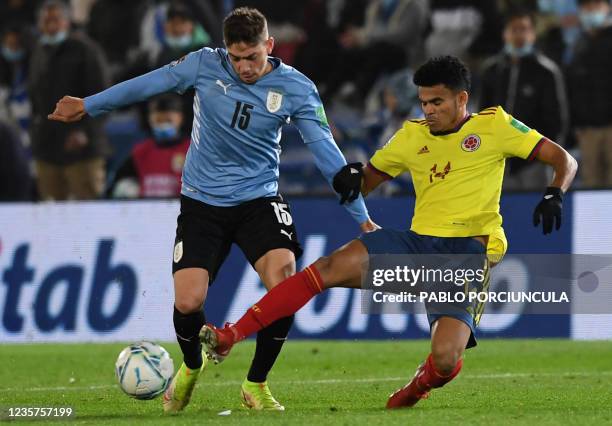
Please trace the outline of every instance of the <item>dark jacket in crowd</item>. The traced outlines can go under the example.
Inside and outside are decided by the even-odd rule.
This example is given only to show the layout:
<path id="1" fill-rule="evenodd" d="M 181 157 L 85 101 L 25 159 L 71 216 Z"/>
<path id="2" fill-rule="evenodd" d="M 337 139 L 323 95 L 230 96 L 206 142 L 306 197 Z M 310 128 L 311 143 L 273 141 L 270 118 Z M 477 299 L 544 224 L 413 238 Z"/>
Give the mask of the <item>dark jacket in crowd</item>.
<path id="1" fill-rule="evenodd" d="M 53 111 L 57 102 L 65 95 L 75 96 L 83 98 L 105 89 L 108 84 L 106 65 L 100 47 L 83 35 L 73 33 L 64 42 L 57 46 L 37 45 L 32 55 L 30 65 L 29 86 L 33 113 L 32 134 L 33 154 L 35 159 L 58 165 L 65 165 L 91 158 L 102 156 L 106 153 L 101 121 L 87 116 L 77 123 L 67 124 L 48 120 L 46 116 Z M 68 152 L 64 149 L 68 135 L 74 131 L 85 131 L 89 142 L 80 149 Z"/>
<path id="2" fill-rule="evenodd" d="M 104 52 L 108 61 L 113 64 L 123 64 L 127 59 L 127 54 L 130 49 L 138 47 L 140 35 L 141 22 L 148 4 L 147 0 L 97 0 L 92 7 L 87 27 L 88 34 L 94 41 L 100 45 Z"/>
<path id="3" fill-rule="evenodd" d="M 602 127 L 612 125 L 612 24 L 598 30 L 593 34 L 584 34 L 575 46 L 573 58 L 567 69 L 568 88 L 572 110 L 572 124 L 576 127 Z"/>
<path id="4" fill-rule="evenodd" d="M 482 83 L 480 90 L 480 104 L 481 108 L 500 105 L 510 114 L 530 127 L 535 129 L 548 138 L 562 144 L 566 135 L 568 126 L 568 107 L 566 91 L 561 71 L 554 62 L 543 55 L 538 53 L 525 56 L 513 62 L 509 56 L 502 53 L 486 61 L 483 66 Z"/>
<path id="5" fill-rule="evenodd" d="M 32 192 L 32 181 L 30 176 L 29 167 L 26 154 L 16 129 L 10 127 L 5 123 L 0 120 L 0 201 L 23 201 L 30 200 Z"/>

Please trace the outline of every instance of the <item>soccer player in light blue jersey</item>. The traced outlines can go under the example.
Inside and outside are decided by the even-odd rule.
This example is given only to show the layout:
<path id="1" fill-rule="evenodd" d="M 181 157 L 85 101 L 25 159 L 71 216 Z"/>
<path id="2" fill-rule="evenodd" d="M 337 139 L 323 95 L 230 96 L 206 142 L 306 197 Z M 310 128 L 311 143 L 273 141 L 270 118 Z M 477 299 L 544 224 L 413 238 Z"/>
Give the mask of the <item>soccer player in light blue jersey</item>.
<path id="1" fill-rule="evenodd" d="M 205 368 L 206 359 L 202 357 L 198 333 L 206 321 L 203 308 L 208 289 L 233 244 L 238 244 L 268 290 L 296 272 L 296 260 L 302 253 L 289 207 L 278 192 L 280 141 L 282 125 L 290 122 L 297 126 L 305 143 L 312 152 L 317 166 L 330 183 L 339 184 L 351 179 L 351 169 L 333 140 L 316 87 L 306 76 L 271 55 L 275 40 L 269 36 L 265 17 L 254 8 L 237 8 L 225 18 L 223 27 L 226 49 L 202 49 L 191 53 L 166 66 L 83 99 L 67 96 L 61 99 L 48 119 L 66 122 L 79 121 L 84 115 L 96 116 L 167 91 L 183 92 L 189 88 L 195 88 L 193 130 L 182 178 L 181 212 L 178 218 L 173 260 L 173 271 L 175 295 L 173 320 L 178 342 L 184 355 L 184 361 L 164 396 L 164 411 L 178 412 L 187 405 L 199 374 Z M 279 353 L 293 321 L 291 316 L 279 320 L 259 333 L 254 358 L 248 375 L 241 388 L 243 402 L 248 408 L 280 410 L 285 409 L 270 393 L 266 378 Z M 377 227 L 370 219 L 361 195 L 356 191 L 341 194 L 351 216 L 358 222 L 363 232 L 373 231 Z"/>

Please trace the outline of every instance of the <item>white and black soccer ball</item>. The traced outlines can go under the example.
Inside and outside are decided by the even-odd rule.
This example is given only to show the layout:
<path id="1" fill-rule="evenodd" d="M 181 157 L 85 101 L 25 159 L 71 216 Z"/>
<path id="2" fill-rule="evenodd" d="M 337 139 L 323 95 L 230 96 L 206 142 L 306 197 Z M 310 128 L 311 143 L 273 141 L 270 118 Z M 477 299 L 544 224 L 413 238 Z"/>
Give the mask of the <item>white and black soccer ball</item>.
<path id="1" fill-rule="evenodd" d="M 164 348 L 154 343 L 146 341 L 131 344 L 131 345 L 123 349 L 119 355 L 115 364 L 115 372 L 121 389 L 128 395 L 133 398 L 145 400 L 154 398 L 164 392 L 167 388 L 172 378 L 174 369 L 173 362 L 168 353 Z"/>

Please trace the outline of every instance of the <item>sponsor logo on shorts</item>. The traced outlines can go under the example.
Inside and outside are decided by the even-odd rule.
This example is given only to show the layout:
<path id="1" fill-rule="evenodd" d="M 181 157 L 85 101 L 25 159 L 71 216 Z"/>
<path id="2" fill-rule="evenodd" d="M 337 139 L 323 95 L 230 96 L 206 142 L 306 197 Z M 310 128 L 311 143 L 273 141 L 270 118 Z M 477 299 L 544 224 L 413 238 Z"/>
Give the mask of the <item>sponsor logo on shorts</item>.
<path id="1" fill-rule="evenodd" d="M 175 245 L 174 250 L 174 256 L 173 254 L 174 263 L 178 263 L 182 258 L 183 254 L 183 243 L 184 242 L 180 241 Z"/>

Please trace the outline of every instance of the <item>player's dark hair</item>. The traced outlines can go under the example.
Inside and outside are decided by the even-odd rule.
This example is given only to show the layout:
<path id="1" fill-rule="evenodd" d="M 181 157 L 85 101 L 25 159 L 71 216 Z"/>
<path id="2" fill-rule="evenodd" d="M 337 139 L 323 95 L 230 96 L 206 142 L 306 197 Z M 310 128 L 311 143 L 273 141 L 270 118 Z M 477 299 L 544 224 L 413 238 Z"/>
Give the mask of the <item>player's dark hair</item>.
<path id="1" fill-rule="evenodd" d="M 470 72 L 462 61 L 456 57 L 452 56 L 441 56 L 431 58 L 425 63 L 418 68 L 414 75 L 413 79 L 414 85 L 425 87 L 432 87 L 441 84 L 454 91 L 470 91 L 471 81 Z"/>
<path id="2" fill-rule="evenodd" d="M 531 11 L 525 8 L 516 7 L 511 9 L 505 14 L 504 19 L 504 26 L 508 26 L 511 22 L 517 19 L 527 18 L 531 21 L 532 27 L 533 25 L 534 29 L 537 23 L 535 14 Z"/>
<path id="3" fill-rule="evenodd" d="M 223 22 L 223 31 L 225 44 L 229 47 L 234 44 L 243 42 L 248 45 L 255 45 L 265 40 L 265 33 L 267 26 L 267 22 L 265 16 L 257 9 L 249 7 L 240 7 L 230 12 L 225 18 Z"/>
<path id="4" fill-rule="evenodd" d="M 183 111 L 183 106 L 182 99 L 179 95 L 172 93 L 166 93 L 153 98 L 149 103 L 149 112 L 166 112 L 170 111 L 181 112 Z"/>

